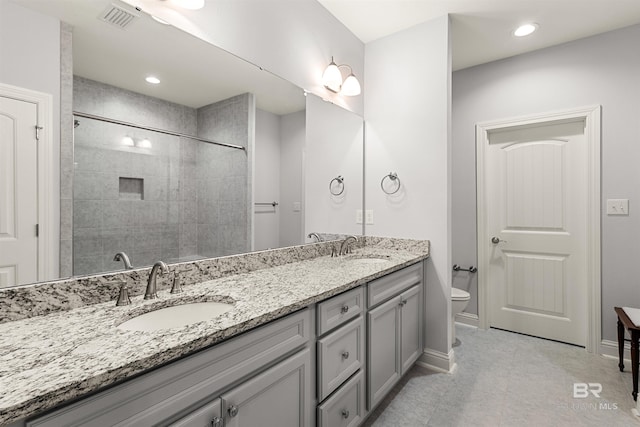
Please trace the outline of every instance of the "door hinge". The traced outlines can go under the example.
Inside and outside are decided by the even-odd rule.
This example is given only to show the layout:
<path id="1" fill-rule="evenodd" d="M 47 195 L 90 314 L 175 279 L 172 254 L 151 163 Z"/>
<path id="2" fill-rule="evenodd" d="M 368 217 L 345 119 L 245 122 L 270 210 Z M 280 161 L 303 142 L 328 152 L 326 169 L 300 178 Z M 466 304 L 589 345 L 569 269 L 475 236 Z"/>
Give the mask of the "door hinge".
<path id="1" fill-rule="evenodd" d="M 36 136 L 36 140 L 39 141 L 40 139 L 40 130 L 44 129 L 43 128 L 43 127 L 36 125 L 35 124 Z"/>
<path id="2" fill-rule="evenodd" d="M 36 224 L 35 227 L 35 236 L 38 237 L 39 237 L 39 224 Z"/>

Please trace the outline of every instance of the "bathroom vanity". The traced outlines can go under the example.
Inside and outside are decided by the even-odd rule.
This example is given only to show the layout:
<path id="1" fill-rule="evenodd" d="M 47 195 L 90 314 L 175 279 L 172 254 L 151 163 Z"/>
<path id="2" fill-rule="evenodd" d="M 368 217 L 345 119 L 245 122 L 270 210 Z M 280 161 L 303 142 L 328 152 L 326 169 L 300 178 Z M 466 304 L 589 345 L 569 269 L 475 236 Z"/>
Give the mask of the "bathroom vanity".
<path id="1" fill-rule="evenodd" d="M 175 296 L 161 290 L 159 300 L 145 301 L 135 296 L 130 306 L 116 307 L 114 301 L 94 304 L 66 311 L 0 324 L 3 369 L 0 378 L 0 424 L 14 426 L 130 425 L 219 426 L 312 426 L 359 425 L 422 353 L 424 261 L 429 255 L 428 242 L 364 238 L 364 246 L 345 256 L 330 257 L 332 242 L 313 245 L 315 253 L 298 260 L 262 255 L 262 267 L 186 286 L 184 292 Z M 234 308 L 212 319 L 176 328 L 141 331 L 123 330 L 117 326 L 135 316 L 167 306 L 205 301 L 226 301 Z M 226 262 L 247 263 L 247 255 L 227 257 Z M 264 265 L 266 259 L 271 259 L 271 266 Z"/>

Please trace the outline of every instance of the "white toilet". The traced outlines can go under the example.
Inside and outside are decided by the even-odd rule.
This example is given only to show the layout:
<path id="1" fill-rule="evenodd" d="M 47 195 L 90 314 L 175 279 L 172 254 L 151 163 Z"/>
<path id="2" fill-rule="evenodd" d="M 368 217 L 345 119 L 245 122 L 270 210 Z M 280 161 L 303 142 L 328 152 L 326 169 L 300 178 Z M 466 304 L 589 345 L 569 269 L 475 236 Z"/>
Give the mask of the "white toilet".
<path id="1" fill-rule="evenodd" d="M 452 345 L 455 344 L 456 339 L 455 336 L 455 319 L 456 315 L 464 310 L 468 304 L 470 299 L 470 294 L 466 291 L 453 287 L 451 289 L 452 306 L 451 311 L 451 325 Z"/>

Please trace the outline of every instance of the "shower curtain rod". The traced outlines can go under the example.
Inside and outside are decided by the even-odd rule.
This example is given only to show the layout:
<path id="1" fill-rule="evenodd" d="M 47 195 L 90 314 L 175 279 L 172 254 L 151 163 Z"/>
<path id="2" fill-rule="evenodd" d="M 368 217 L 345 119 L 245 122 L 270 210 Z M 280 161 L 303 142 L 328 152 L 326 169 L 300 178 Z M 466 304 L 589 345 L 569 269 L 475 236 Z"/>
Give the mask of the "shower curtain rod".
<path id="1" fill-rule="evenodd" d="M 188 138 L 202 142 L 226 147 L 246 151 L 245 147 L 238 145 L 224 143 L 218 142 L 203 138 L 186 134 L 155 128 L 143 126 L 127 122 L 104 117 L 91 114 L 74 111 L 72 115 L 85 118 L 93 119 L 110 123 L 132 127 L 138 129 L 156 132 L 169 135 Z"/>

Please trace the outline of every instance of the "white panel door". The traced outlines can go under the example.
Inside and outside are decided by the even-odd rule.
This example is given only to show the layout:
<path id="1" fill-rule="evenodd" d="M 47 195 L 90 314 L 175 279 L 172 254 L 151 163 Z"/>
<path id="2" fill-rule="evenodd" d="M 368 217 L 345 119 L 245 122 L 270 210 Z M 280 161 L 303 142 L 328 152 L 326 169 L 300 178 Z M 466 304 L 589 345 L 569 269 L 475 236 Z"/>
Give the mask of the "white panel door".
<path id="1" fill-rule="evenodd" d="M 506 128 L 490 132 L 485 153 L 485 207 L 488 234 L 486 241 L 488 246 L 487 284 L 490 326 L 584 346 L 587 339 L 587 311 L 588 305 L 587 262 L 588 150 L 584 129 L 584 120 L 564 122 L 554 122 Z"/>
<path id="2" fill-rule="evenodd" d="M 37 212 L 37 149 L 36 138 L 37 108 L 36 104 L 4 97 L 0 97 L 0 287 L 4 287 L 33 282 L 38 280 L 38 240 L 36 234 Z"/>

